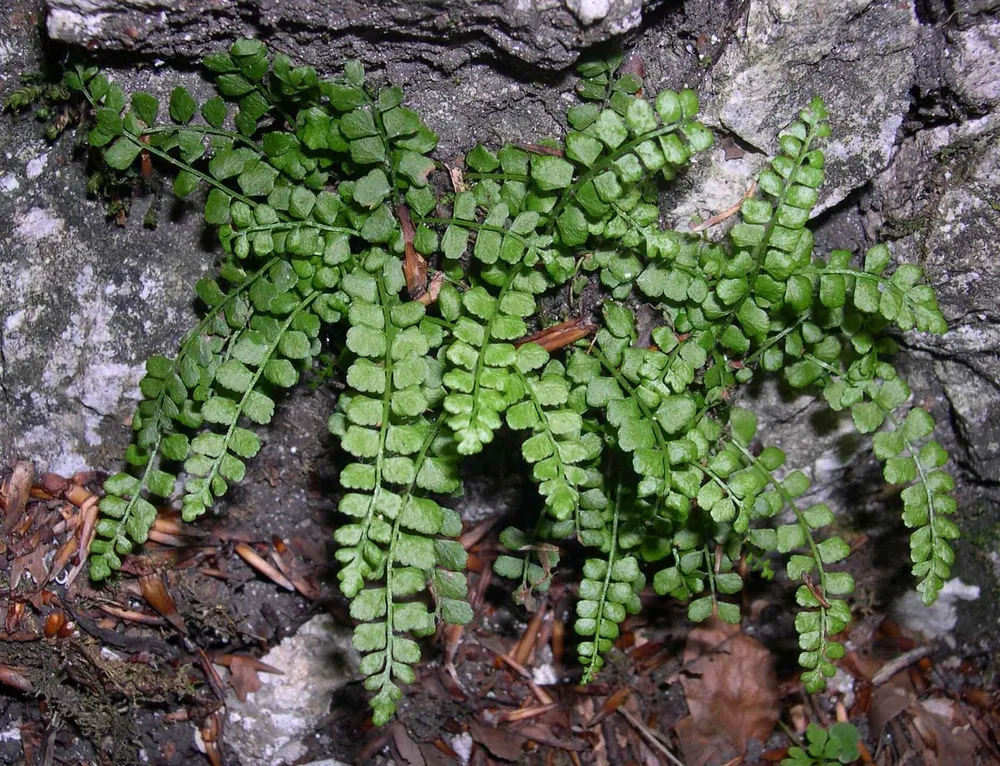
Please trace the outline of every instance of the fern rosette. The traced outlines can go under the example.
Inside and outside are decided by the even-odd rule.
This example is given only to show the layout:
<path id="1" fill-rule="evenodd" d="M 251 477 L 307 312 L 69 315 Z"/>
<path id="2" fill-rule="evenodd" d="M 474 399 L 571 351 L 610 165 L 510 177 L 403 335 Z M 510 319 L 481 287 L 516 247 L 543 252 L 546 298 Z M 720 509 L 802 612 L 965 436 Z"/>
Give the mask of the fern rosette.
<path id="1" fill-rule="evenodd" d="M 560 571 L 561 545 L 584 548 L 575 624 L 584 682 L 598 673 L 651 576 L 653 592 L 686 602 L 689 619 L 742 620 L 736 596 L 753 570 L 772 578 L 777 561 L 794 584 L 803 682 L 819 690 L 845 649 L 834 637 L 849 623 L 853 578 L 837 568 L 850 552 L 829 506 L 809 502 L 810 482 L 777 447 L 759 444 L 756 414 L 740 405 L 741 386 L 766 373 L 815 394 L 871 438 L 887 483 L 902 487 L 903 521 L 911 530 L 912 569 L 925 602 L 932 603 L 951 572 L 955 488 L 929 412 L 908 405 L 912 393 L 891 363 L 894 331 L 945 332 L 945 321 L 919 267 L 894 262 L 883 244 L 869 249 L 857 266 L 847 251 L 817 253 L 809 226 L 825 175 L 821 142 L 830 133 L 825 106 L 817 98 L 778 136 L 778 151 L 741 204 L 736 224 L 717 238 L 665 228 L 658 206 L 661 188 L 713 144 L 692 91 L 665 90 L 646 98 L 641 77 L 620 71 L 621 56 L 584 64 L 563 140 L 470 149 L 447 183 L 434 180 L 436 137 L 395 87 L 373 88 L 359 62 L 348 62 L 341 77 L 327 79 L 250 39 L 204 61 L 219 94 L 200 104 L 183 88 L 174 89 L 164 110 L 152 94 L 126 94 L 93 68 L 67 72 L 65 86 L 90 104 L 88 143 L 108 174 L 146 173 L 150 164 L 173 170 L 176 196 L 205 193 L 204 215 L 224 247 L 217 275 L 196 286 L 204 318 L 182 341 L 177 356 L 149 359 L 125 471 L 109 478 L 90 555 L 93 579 L 106 579 L 146 537 L 157 512 L 150 498 L 178 499 L 188 522 L 206 512 L 245 475 L 282 391 L 297 384 L 320 354 L 340 393 L 329 425 L 342 453 L 337 581 L 357 624 L 354 635 L 377 725 L 391 718 L 422 654 L 416 639 L 433 633 L 438 623 L 470 622 L 461 519 L 445 500 L 461 491 L 461 461 L 490 449 L 503 427 L 521 435 L 521 453 L 540 497 L 536 524 L 503 529 L 493 571 L 516 582 L 514 599 L 532 609 Z M 591 316 L 572 317 L 578 296 L 600 293 Z"/>

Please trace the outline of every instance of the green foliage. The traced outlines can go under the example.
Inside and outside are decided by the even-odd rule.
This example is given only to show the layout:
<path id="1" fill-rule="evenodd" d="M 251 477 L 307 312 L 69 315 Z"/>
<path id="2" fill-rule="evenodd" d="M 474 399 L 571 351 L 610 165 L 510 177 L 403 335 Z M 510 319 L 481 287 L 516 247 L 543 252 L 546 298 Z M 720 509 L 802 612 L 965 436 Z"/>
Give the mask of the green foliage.
<path id="1" fill-rule="evenodd" d="M 809 724 L 806 733 L 806 747 L 793 747 L 789 749 L 789 756 L 781 761 L 782 766 L 835 766 L 852 763 L 860 757 L 858 746 L 860 738 L 857 729 L 851 724 L 839 721 L 826 730 L 813 723 Z"/>
<path id="2" fill-rule="evenodd" d="M 845 649 L 834 638 L 850 621 L 851 575 L 836 568 L 850 552 L 827 505 L 805 502 L 810 483 L 776 447 L 759 444 L 756 414 L 733 403 L 740 387 L 759 374 L 779 375 L 793 388 L 814 391 L 871 439 L 888 482 L 900 486 L 919 590 L 929 604 L 950 574 L 955 503 L 930 414 L 906 406 L 911 393 L 892 365 L 891 329 L 944 333 L 944 321 L 918 267 L 892 264 L 888 248 L 875 246 L 855 266 L 848 252 L 816 253 L 807 224 L 825 174 L 819 142 L 829 134 L 823 103 L 815 99 L 780 136 L 779 148 L 728 233 L 717 242 L 659 225 L 660 188 L 712 143 L 692 91 L 644 94 L 640 77 L 619 71 L 620 57 L 580 65 L 579 103 L 569 109 L 564 140 L 470 150 L 454 194 L 428 182 L 437 137 L 405 103 L 401 89 L 371 87 L 360 64 L 348 61 L 342 77 L 326 79 L 249 39 L 204 61 L 219 94 L 200 104 L 180 87 L 163 104 L 147 93 L 126 94 L 94 70 L 75 70 L 65 82 L 90 104 L 88 141 L 110 172 L 131 173 L 146 157 L 172 173 L 177 196 L 204 192 L 204 220 L 217 229 L 224 253 L 218 275 L 197 285 L 205 316 L 172 357 L 150 358 L 126 460 L 132 468 L 109 479 L 90 560 L 92 577 L 105 579 L 146 536 L 156 512 L 148 497 L 179 498 L 188 521 L 207 511 L 244 472 L 262 442 L 254 429 L 271 421 L 277 398 L 319 359 L 321 380 L 342 384 L 330 427 L 344 453 L 337 533 L 340 589 L 349 600 L 376 723 L 388 721 L 421 653 L 413 638 L 431 634 L 438 622 L 470 622 L 460 520 L 443 499 L 461 492 L 460 461 L 489 447 L 503 425 L 523 435 L 521 450 L 544 509 L 531 529 L 505 528 L 494 572 L 517 583 L 513 597 L 531 610 L 548 588 L 567 540 L 586 548 L 575 626 L 585 682 L 600 669 L 627 614 L 637 612 L 648 571 L 656 593 L 685 601 L 690 619 L 740 622 L 741 560 L 753 561 L 769 577 L 777 559 L 796 586 L 797 624 L 805 688 L 820 689 Z M 596 334 L 563 351 L 549 338 L 528 335 L 558 317 L 540 307 L 565 286 L 576 292 L 589 273 L 604 292 Z M 435 299 L 422 302 L 421 257 L 445 279 Z M 841 758 L 843 734 L 809 735 L 820 757 Z M 321 336 L 334 339 L 321 357 Z"/>
<path id="3" fill-rule="evenodd" d="M 36 118 L 44 124 L 44 134 L 47 139 L 54 140 L 69 126 L 79 121 L 80 115 L 72 101 L 72 93 L 65 78 L 58 82 L 47 82 L 45 77 L 40 74 L 31 73 L 21 75 L 21 85 L 13 91 L 4 99 L 1 112 L 19 112 L 32 109 Z"/>

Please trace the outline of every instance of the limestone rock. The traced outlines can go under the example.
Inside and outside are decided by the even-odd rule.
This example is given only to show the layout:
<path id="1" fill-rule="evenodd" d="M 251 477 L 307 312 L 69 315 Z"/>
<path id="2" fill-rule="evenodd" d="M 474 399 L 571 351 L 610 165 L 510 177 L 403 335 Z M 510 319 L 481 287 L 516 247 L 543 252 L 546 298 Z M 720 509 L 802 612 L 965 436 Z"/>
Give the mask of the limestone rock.
<path id="1" fill-rule="evenodd" d="M 964 601 L 976 601 L 980 596 L 980 587 L 964 584 L 960 579 L 954 578 L 946 583 L 940 592 L 938 600 L 930 607 L 926 607 L 922 602 L 918 593 L 912 592 L 906 594 L 893 606 L 892 615 L 900 625 L 929 639 L 941 639 L 954 646 L 955 642 L 953 633 L 958 621 L 957 605 Z"/>
<path id="2" fill-rule="evenodd" d="M 263 686 L 256 692 L 248 694 L 247 702 L 241 702 L 233 696 L 227 700 L 228 721 L 226 742 L 237 754 L 243 766 L 283 766 L 297 762 L 308 751 L 302 740 L 313 733 L 320 722 L 328 714 L 332 693 L 356 678 L 359 657 L 351 645 L 351 629 L 337 624 L 329 615 L 319 615 L 303 625 L 294 636 L 287 638 L 263 657 L 262 661 L 284 671 L 284 675 L 258 674 Z"/>
<path id="3" fill-rule="evenodd" d="M 1000 401 L 986 392 L 1000 388 L 1000 315 L 995 297 L 1000 293 L 1000 268 L 994 251 L 1000 236 L 1000 146 L 996 138 L 1000 130 L 1000 120 L 993 116 L 956 125 L 947 125 L 920 132 L 904 142 L 890 168 L 875 181 L 870 223 L 900 238 L 892 247 L 900 259 L 921 263 L 933 283 L 951 329 L 944 337 L 910 336 L 905 343 L 932 356 L 967 456 L 967 464 L 981 480 L 990 481 L 1000 474 Z"/>
<path id="4" fill-rule="evenodd" d="M 823 147 L 827 156 L 828 178 L 819 208 L 832 207 L 886 166 L 908 103 L 908 92 L 914 78 L 917 20 L 911 7 L 897 3 L 873 3 L 868 0 L 825 0 L 807 3 L 794 0 L 754 0 L 742 25 L 711 72 L 714 112 L 721 125 L 755 148 L 769 154 L 775 150 L 777 132 L 813 96 L 823 97 L 831 114 L 832 139 Z"/>
<path id="5" fill-rule="evenodd" d="M 197 57 L 216 48 L 219 39 L 249 36 L 265 38 L 278 50 L 294 50 L 307 62 L 328 67 L 375 41 L 384 41 L 383 57 L 430 61 L 448 72 L 469 61 L 499 54 L 545 68 L 562 68 L 573 63 L 583 48 L 619 35 L 639 25 L 643 12 L 643 0 L 574 0 L 551 2 L 540 0 L 463 0 L 447 3 L 405 0 L 348 0 L 336 4 L 320 0 L 228 0 L 207 4 L 198 0 L 166 0 L 154 4 L 144 0 L 48 0 L 47 28 L 51 37 L 66 42 L 165 57 Z"/>
<path id="6" fill-rule="evenodd" d="M 956 32 L 952 37 L 953 46 L 949 52 L 947 79 L 957 95 L 975 108 L 984 109 L 1000 102 L 1000 22 L 982 24 Z"/>

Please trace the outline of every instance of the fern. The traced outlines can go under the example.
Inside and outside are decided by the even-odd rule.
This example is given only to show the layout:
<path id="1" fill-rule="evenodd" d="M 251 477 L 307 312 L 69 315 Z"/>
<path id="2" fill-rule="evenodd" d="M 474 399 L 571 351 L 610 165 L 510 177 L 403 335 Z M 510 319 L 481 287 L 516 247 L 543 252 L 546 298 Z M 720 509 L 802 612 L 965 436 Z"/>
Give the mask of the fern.
<path id="1" fill-rule="evenodd" d="M 460 519 L 442 500 L 461 491 L 460 460 L 487 449 L 504 426 L 524 435 L 521 452 L 539 492 L 541 512 L 530 529 L 505 528 L 494 570 L 517 583 L 513 597 L 530 609 L 552 581 L 567 543 L 586 549 L 575 626 L 584 682 L 598 673 L 626 615 L 638 611 L 648 571 L 655 591 L 686 602 L 690 619 L 742 619 L 733 597 L 745 586 L 737 562 L 751 559 L 768 576 L 777 555 L 796 590 L 803 680 L 809 690 L 820 688 L 845 650 L 835 637 L 848 624 L 852 576 L 836 568 L 851 550 L 834 532 L 830 507 L 802 502 L 810 484 L 778 448 L 757 443 L 755 413 L 734 404 L 740 388 L 761 373 L 779 375 L 792 387 L 814 391 L 871 438 L 888 482 L 900 486 L 918 589 L 930 604 L 951 572 L 955 488 L 928 412 L 906 406 L 911 393 L 890 362 L 893 330 L 944 333 L 945 323 L 919 268 L 904 263 L 891 270 L 889 249 L 876 245 L 856 267 L 849 252 L 816 253 L 808 224 L 824 177 L 821 141 L 830 133 L 823 103 L 815 99 L 780 136 L 778 152 L 740 208 L 740 218 L 719 242 L 661 227 L 659 191 L 712 143 L 693 92 L 665 90 L 646 99 L 638 76 L 618 73 L 621 56 L 580 65 L 579 103 L 569 108 L 564 140 L 470 149 L 450 191 L 429 182 L 437 139 L 394 87 L 372 88 L 359 62 L 347 62 L 342 76 L 328 80 L 249 39 L 204 61 L 219 94 L 199 105 L 182 87 L 174 90 L 165 109 L 148 93 L 127 95 L 93 68 L 67 71 L 63 85 L 85 102 L 88 140 L 100 171 L 127 175 L 150 164 L 172 172 L 177 196 L 205 191 L 204 219 L 217 229 L 224 252 L 218 276 L 197 285 L 205 317 L 182 341 L 177 357 L 149 359 L 126 471 L 109 478 L 91 557 L 91 576 L 105 579 L 145 537 L 156 513 L 149 496 L 172 499 L 181 475 L 183 517 L 191 521 L 214 505 L 261 446 L 254 429 L 271 421 L 278 395 L 320 359 L 323 381 L 341 378 L 342 390 L 329 426 L 345 455 L 337 541 L 340 591 L 349 599 L 376 724 L 389 720 L 421 654 L 415 638 L 433 633 L 437 622 L 469 622 Z M 547 335 L 549 296 L 565 287 L 578 293 L 591 274 L 605 294 L 594 339 Z M 657 320 L 638 322 L 633 307 L 651 305 Z"/>

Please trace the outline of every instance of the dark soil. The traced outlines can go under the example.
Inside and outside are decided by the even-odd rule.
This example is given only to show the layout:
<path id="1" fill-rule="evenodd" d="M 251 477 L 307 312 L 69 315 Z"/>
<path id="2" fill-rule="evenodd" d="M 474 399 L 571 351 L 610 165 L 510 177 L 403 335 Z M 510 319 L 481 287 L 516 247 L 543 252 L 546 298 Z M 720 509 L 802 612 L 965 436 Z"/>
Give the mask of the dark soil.
<path id="1" fill-rule="evenodd" d="M 0 763 L 50 764 L 210 763 L 195 743 L 195 730 L 225 710 L 222 697 L 233 690 L 214 687 L 199 656 L 261 655 L 312 616 L 325 611 L 347 623 L 346 607 L 330 578 L 334 455 L 323 428 L 331 397 L 321 389 L 287 399 L 249 478 L 222 516 L 203 520 L 183 546 L 148 543 L 141 554 L 127 557 L 122 575 L 106 587 L 94 590 L 83 572 L 67 590 L 57 577 L 40 590 L 35 579 L 70 534 L 51 531 L 55 523 L 79 513 L 52 476 L 37 477 L 31 498 L 13 522 L 0 563 L 0 594 L 7 620 L 0 644 L 0 664 L 14 667 L 26 690 L 4 686 L 0 698 Z M 481 580 L 499 546 L 496 537 L 507 521 L 467 498 L 468 515 L 479 519 L 480 540 L 470 547 L 470 590 L 478 604 L 476 621 L 461 634 L 440 634 L 429 642 L 418 681 L 409 687 L 396 722 L 380 730 L 372 729 L 362 684 L 352 681 L 337 692 L 301 763 L 331 757 L 350 763 L 459 763 L 454 745 L 471 745 L 471 763 L 666 763 L 665 758 L 619 710 L 619 706 L 681 754 L 691 745 L 671 733 L 688 711 L 681 679 L 688 626 L 683 607 L 646 594 L 644 615 L 630 619 L 597 682 L 580 688 L 572 634 L 575 551 L 564 558 L 538 619 L 511 603 L 511 588 L 495 579 Z M 844 674 L 825 694 L 807 695 L 798 683 L 792 593 L 782 582 L 752 584 L 744 598 L 744 633 L 759 640 L 775 656 L 781 719 L 795 730 L 809 720 L 829 725 L 840 706 L 866 736 L 868 751 L 888 764 L 886 730 L 874 731 L 867 724 L 886 710 L 868 679 L 884 662 L 921 644 L 884 617 L 884 607 L 907 583 L 879 565 L 891 540 L 858 537 L 852 562 L 860 584 Z M 944 645 L 931 647 L 928 659 L 897 674 L 916 700 L 943 700 L 971 722 L 963 728 L 975 763 L 996 763 L 997 697 L 976 658 L 956 659 Z M 265 555 L 280 538 L 287 544 L 283 558 L 315 591 L 312 598 L 289 592 L 247 566 L 233 548 L 244 541 Z M 160 576 L 175 605 L 183 633 L 163 619 L 156 627 L 110 616 L 107 607 L 157 620 L 157 613 L 143 598 L 138 575 Z M 744 761 L 735 748 L 719 754 L 720 762 L 775 763 L 791 742 L 779 727 L 766 743 L 749 743 Z M 44 635 L 55 615 L 66 617 L 65 637 Z M 529 676 L 546 685 L 536 687 L 504 658 L 516 658 Z M 224 727 L 221 751 L 225 763 L 239 763 L 226 747 Z M 77 475 L 96 492 L 101 476 Z M 507 507 L 525 509 L 516 488 Z M 896 726 L 914 713 L 901 710 L 891 718 Z M 454 673 L 447 670 L 446 656 L 454 653 Z M 9 495 L 0 499 L 13 512 Z"/>

